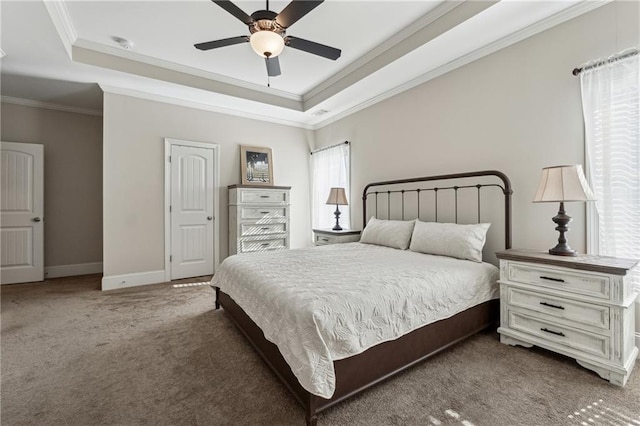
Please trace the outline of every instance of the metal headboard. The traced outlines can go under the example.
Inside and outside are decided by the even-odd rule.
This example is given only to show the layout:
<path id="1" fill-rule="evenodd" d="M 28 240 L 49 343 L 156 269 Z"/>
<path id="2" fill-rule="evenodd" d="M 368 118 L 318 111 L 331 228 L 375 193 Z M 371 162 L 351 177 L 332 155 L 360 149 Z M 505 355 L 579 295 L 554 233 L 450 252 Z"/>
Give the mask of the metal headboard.
<path id="1" fill-rule="evenodd" d="M 511 248 L 512 240 L 511 228 L 512 224 L 511 198 L 512 194 L 510 179 L 502 172 L 493 170 L 462 173 L 414 178 L 371 183 L 363 189 L 363 227 L 367 222 L 367 198 L 375 195 L 375 217 L 378 217 L 379 198 L 386 198 L 387 218 L 391 219 L 391 200 L 392 194 L 400 194 L 401 206 L 401 216 L 398 220 L 405 220 L 405 194 L 412 193 L 417 193 L 417 216 L 412 218 L 420 218 L 420 195 L 426 193 L 434 193 L 434 204 L 436 223 L 438 216 L 438 197 L 440 191 L 454 191 L 454 212 L 455 222 L 458 223 L 458 191 L 468 189 L 475 189 L 477 193 L 477 222 L 480 223 L 481 189 L 489 187 L 500 188 L 504 196 L 505 249 Z M 494 176 L 500 179 L 502 183 L 483 183 L 458 185 L 439 187 L 400 189 L 390 189 L 383 191 L 369 191 L 373 187 L 401 185 L 432 181 L 446 181 L 488 176 Z"/>

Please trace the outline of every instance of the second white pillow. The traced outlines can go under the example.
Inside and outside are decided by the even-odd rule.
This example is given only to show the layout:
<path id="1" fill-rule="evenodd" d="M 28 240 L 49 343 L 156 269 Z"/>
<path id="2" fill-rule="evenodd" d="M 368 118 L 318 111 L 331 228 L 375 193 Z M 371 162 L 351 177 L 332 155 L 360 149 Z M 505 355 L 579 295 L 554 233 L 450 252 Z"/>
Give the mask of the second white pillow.
<path id="1" fill-rule="evenodd" d="M 464 225 L 451 223 L 424 222 L 417 220 L 413 230 L 409 250 L 417 252 L 439 255 L 471 260 L 477 262 L 482 262 L 482 250 L 486 240 L 486 235 L 491 223 L 485 223 Z"/>

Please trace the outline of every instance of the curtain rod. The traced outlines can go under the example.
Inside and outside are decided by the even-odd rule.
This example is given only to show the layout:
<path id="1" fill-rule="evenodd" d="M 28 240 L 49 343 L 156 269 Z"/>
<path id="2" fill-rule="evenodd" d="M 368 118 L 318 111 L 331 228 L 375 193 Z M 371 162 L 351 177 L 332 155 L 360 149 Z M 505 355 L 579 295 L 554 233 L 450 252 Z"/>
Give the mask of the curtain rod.
<path id="1" fill-rule="evenodd" d="M 593 64 L 581 67 L 574 68 L 572 72 L 573 75 L 576 76 L 585 71 L 602 66 L 609 63 L 628 58 L 633 56 L 638 55 L 639 51 L 637 49 L 628 52 L 619 54 L 606 59 L 600 60 Z"/>
<path id="2" fill-rule="evenodd" d="M 349 145 L 350 144 L 349 140 L 344 142 L 333 145 L 317 149 L 310 152 L 311 156 L 312 155 L 315 153 L 323 151 L 329 149 L 345 144 Z"/>

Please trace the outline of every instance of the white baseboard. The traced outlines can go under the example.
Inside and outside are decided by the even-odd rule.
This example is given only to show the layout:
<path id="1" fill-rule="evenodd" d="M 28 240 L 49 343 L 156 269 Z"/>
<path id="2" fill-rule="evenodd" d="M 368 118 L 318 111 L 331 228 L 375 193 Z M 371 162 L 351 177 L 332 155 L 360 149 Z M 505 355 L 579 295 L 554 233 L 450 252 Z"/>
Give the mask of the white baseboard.
<path id="1" fill-rule="evenodd" d="M 164 269 L 159 271 L 153 271 L 138 273 L 119 275 L 107 276 L 103 277 L 101 288 L 103 291 L 108 290 L 112 290 L 125 288 L 165 282 L 165 273 Z"/>
<path id="2" fill-rule="evenodd" d="M 53 278 L 74 276 L 92 274 L 102 273 L 103 269 L 103 262 L 94 262 L 92 263 L 75 264 L 69 265 L 49 266 L 44 268 L 45 278 Z"/>

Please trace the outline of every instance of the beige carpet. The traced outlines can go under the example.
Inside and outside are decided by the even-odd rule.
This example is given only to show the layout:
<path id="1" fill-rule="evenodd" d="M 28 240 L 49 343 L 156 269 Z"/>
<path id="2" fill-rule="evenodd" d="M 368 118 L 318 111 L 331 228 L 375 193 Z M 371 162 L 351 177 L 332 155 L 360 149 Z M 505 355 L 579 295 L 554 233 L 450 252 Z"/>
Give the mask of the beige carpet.
<path id="1" fill-rule="evenodd" d="M 304 412 L 238 332 L 223 311 L 213 310 L 214 292 L 209 286 L 172 287 L 171 283 L 115 292 L 99 292 L 99 276 L 53 279 L 41 284 L 11 285 L 1 287 L 1 424 L 8 425 L 304 425 Z M 640 369 L 638 364 L 626 388 L 615 387 L 566 358 L 541 350 L 508 347 L 499 343 L 495 333 L 482 333 L 382 384 L 320 415 L 318 425 L 598 425 L 640 425 Z"/>

